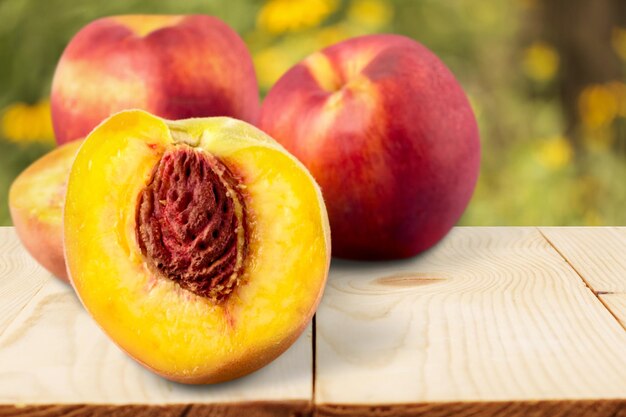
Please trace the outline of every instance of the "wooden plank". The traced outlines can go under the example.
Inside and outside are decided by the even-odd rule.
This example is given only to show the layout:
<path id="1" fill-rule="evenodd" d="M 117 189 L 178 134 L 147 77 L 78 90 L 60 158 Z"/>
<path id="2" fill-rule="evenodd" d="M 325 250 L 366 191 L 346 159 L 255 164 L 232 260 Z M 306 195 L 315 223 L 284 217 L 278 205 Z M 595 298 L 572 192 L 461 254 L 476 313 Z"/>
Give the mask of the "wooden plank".
<path id="1" fill-rule="evenodd" d="M 457 228 L 439 245 L 425 254 L 406 261 L 382 263 L 335 262 L 316 321 L 316 374 L 315 399 L 320 415 L 369 415 L 372 409 L 374 415 L 503 415 L 497 410 L 511 410 L 504 415 L 563 415 L 556 409 L 570 410 L 572 415 L 581 415 L 578 411 L 588 411 L 588 415 L 613 415 L 626 406 L 626 332 L 563 259 L 534 228 Z"/>
<path id="2" fill-rule="evenodd" d="M 310 409 L 312 390 L 312 325 L 308 328 L 299 340 L 277 360 L 261 370 L 246 377 L 230 382 L 212 386 L 187 386 L 170 382 L 153 374 L 131 360 L 106 337 L 82 308 L 70 287 L 54 280 L 49 280 L 10 324 L 0 338 L 0 405 L 0 415 L 26 415 L 30 413 L 38 415 L 92 415 L 112 413 L 116 415 L 156 415 L 160 413 L 175 415 L 233 415 L 244 412 L 254 416 L 289 415 L 306 412 Z M 14 269 L 13 279 L 22 280 L 18 270 Z M 136 404 L 142 407 L 128 409 L 127 404 Z M 192 405 L 183 409 L 180 404 Z"/>
<path id="3" fill-rule="evenodd" d="M 626 293 L 626 227 L 577 227 L 563 228 L 541 227 L 541 231 L 550 242 L 584 279 L 596 293 Z"/>
<path id="4" fill-rule="evenodd" d="M 216 416 L 361 416 L 623 416 L 626 410 L 626 332 L 581 279 L 535 228 L 457 228 L 436 248 L 417 258 L 398 262 L 378 263 L 334 262 L 327 291 L 317 317 L 316 387 L 312 383 L 312 327 L 289 351 L 263 370 L 240 380 L 214 386 L 191 387 L 168 382 L 137 365 L 106 338 L 81 307 L 70 288 L 53 279 L 22 250 L 11 228 L 0 229 L 0 325 L 0 389 L 0 416 Z M 623 322 L 626 312 L 623 294 L 599 295 Z M 310 402 L 314 389 L 316 404 Z"/>
<path id="5" fill-rule="evenodd" d="M 0 335 L 27 303 L 41 288 L 47 281 L 54 278 L 33 260 L 20 243 L 14 229 L 10 227 L 0 227 Z"/>

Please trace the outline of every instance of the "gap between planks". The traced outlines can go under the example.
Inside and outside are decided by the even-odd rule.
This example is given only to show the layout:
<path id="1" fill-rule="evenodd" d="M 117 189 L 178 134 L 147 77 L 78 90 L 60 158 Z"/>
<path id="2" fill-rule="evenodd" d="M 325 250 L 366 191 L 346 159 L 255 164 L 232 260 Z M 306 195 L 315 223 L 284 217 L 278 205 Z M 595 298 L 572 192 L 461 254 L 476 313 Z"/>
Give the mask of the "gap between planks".
<path id="1" fill-rule="evenodd" d="M 610 314 L 617 323 L 626 331 L 626 322 L 623 322 L 618 316 L 610 307 L 601 295 L 614 294 L 619 294 L 615 293 L 603 291 L 597 291 L 591 286 L 589 282 L 578 269 L 572 263 L 565 255 L 551 240 L 543 231 L 540 227 L 536 228 L 541 235 L 546 241 L 558 254 L 568 265 L 576 274 L 580 278 L 587 288 L 594 296 L 603 306 Z"/>
<path id="2" fill-rule="evenodd" d="M 6 326 L 0 327 L 0 336 L 2 336 L 5 331 L 9 328 L 11 324 L 14 319 L 20 316 L 20 315 L 29 305 L 42 291 L 46 284 L 39 285 L 39 287 L 26 301 L 13 315 L 13 320 L 9 321 Z M 51 277 L 53 279 L 57 279 L 52 277 Z"/>
<path id="3" fill-rule="evenodd" d="M 316 320 L 317 314 L 314 314 L 312 320 L 311 343 L 312 341 L 312 381 L 311 404 L 315 405 L 316 385 L 316 375 L 317 371 L 316 366 L 316 344 L 317 346 L 316 335 L 317 331 L 316 327 Z"/>

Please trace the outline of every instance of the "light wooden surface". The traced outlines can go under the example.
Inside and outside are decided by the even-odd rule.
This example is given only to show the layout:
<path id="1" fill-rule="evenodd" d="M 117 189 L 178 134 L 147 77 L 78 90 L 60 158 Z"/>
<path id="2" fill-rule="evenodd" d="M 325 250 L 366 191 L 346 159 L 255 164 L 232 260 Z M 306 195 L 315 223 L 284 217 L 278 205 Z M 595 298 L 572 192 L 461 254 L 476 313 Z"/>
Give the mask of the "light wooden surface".
<path id="1" fill-rule="evenodd" d="M 579 276 L 535 228 L 476 228 L 454 230 L 441 244 L 423 256 L 394 264 L 335 263 L 332 278 L 317 316 L 317 366 L 315 401 L 319 404 L 389 404 L 499 401 L 510 402 L 562 399 L 626 399 L 626 331 L 588 288 Z"/>
<path id="2" fill-rule="evenodd" d="M 0 228 L 0 335 L 24 307 L 29 300 L 36 294 L 49 279 L 46 273 L 23 249 L 12 228 Z"/>
<path id="3" fill-rule="evenodd" d="M 381 263 L 333 262 L 329 283 L 314 324 L 287 353 L 259 372 L 232 382 L 214 386 L 191 387 L 170 383 L 135 364 L 110 342 L 82 309 L 69 287 L 52 279 L 22 250 L 12 229 L 0 227 L 0 416 L 104 415 L 125 416 L 273 416 L 349 416 L 626 416 L 626 251 L 626 228 L 456 228 L 436 248 L 410 260 Z"/>

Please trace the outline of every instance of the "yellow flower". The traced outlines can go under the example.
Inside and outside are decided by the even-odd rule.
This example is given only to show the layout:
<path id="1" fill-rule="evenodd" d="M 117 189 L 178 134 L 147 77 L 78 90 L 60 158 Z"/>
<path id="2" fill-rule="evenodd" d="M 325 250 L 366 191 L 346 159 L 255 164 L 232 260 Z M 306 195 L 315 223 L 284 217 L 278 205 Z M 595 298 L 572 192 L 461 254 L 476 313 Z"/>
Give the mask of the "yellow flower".
<path id="1" fill-rule="evenodd" d="M 573 150 L 569 140 L 562 136 L 554 136 L 544 140 L 539 149 L 538 153 L 538 157 L 541 163 L 550 169 L 557 170 L 564 167 L 571 162 L 573 155 Z"/>
<path id="2" fill-rule="evenodd" d="M 15 103 L 8 106 L 3 113 L 1 122 L 3 135 L 5 138 L 15 142 L 53 142 L 54 136 L 50 113 L 50 105 L 49 100 L 45 99 L 34 105 L 22 103 Z"/>
<path id="3" fill-rule="evenodd" d="M 298 31 L 317 26 L 327 17 L 337 9 L 338 4 L 337 0 L 268 0 L 261 9 L 257 17 L 257 26 L 266 31 L 275 34 Z"/>
<path id="4" fill-rule="evenodd" d="M 621 57 L 621 59 L 626 61 L 626 28 L 614 27 L 612 33 L 612 44 L 613 48 L 617 54 Z"/>
<path id="5" fill-rule="evenodd" d="M 559 56 L 556 50 L 550 45 L 544 42 L 534 42 L 524 51 L 523 64 L 524 71 L 529 78 L 538 81 L 550 81 L 555 75 L 559 66 Z"/>
<path id="6" fill-rule="evenodd" d="M 392 6 L 389 2 L 381 0 L 353 0 L 351 3 L 347 13 L 349 19 L 355 22 L 374 29 L 383 27 L 389 24 L 392 19 L 394 10 Z"/>
<path id="7" fill-rule="evenodd" d="M 270 47 L 260 51 L 255 54 L 253 59 L 259 83 L 261 88 L 268 89 L 279 79 L 281 75 L 289 69 L 293 64 L 290 56 L 277 47 Z"/>
<path id="8" fill-rule="evenodd" d="M 618 111 L 618 101 L 613 91 L 607 85 L 595 84 L 587 87 L 583 90 L 578 100 L 578 107 L 580 116 L 584 127 L 591 129 L 597 129 L 608 125 L 612 123 L 616 116 Z"/>

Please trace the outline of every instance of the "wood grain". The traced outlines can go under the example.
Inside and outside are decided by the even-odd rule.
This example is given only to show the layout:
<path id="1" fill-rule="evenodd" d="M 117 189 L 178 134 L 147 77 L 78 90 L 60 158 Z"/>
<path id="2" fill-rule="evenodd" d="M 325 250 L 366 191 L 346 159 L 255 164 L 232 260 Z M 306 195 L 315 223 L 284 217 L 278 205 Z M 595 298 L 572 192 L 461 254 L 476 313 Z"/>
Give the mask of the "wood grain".
<path id="1" fill-rule="evenodd" d="M 626 400 L 576 400 L 572 401 L 513 401 L 491 402 L 455 402 L 389 405 L 353 405 L 349 406 L 341 405 L 318 405 L 316 415 L 320 417 L 346 417 L 350 416 L 369 417 L 497 417 L 597 417 L 601 416 L 614 417 L 626 417 Z"/>
<path id="2" fill-rule="evenodd" d="M 0 406 L 0 417 L 59 417 L 63 416 L 82 417 L 306 417 L 312 414 L 311 404 L 307 401 L 283 401 L 281 402 L 254 402 L 199 404 L 191 404 L 139 405 L 135 404 L 119 405 L 85 404 L 59 405 L 22 406 Z"/>
<path id="3" fill-rule="evenodd" d="M 24 307 L 29 300 L 38 292 L 50 276 L 43 268 L 34 262 L 30 256 L 23 248 L 18 239 L 14 229 L 9 227 L 0 227 L 0 335 L 9 324 Z"/>
<path id="4" fill-rule="evenodd" d="M 170 382 L 149 372 L 130 359 L 105 336 L 83 309 L 70 287 L 45 274 L 42 270 L 36 269 L 44 283 L 42 287 L 19 312 L 0 336 L 0 403 L 12 407 L 4 407 L 2 412 L 9 413 L 16 411 L 14 404 L 30 406 L 19 410 L 31 413 L 39 410 L 32 405 L 44 405 L 53 407 L 36 415 L 55 415 L 64 404 L 113 405 L 141 404 L 159 406 L 163 404 L 194 404 L 195 409 L 220 410 L 220 415 L 230 408 L 237 409 L 254 405 L 268 416 L 268 409 L 282 410 L 286 413 L 307 411 L 310 407 L 312 388 L 312 326 L 308 327 L 300 339 L 284 354 L 265 368 L 246 377 L 227 383 L 211 386 L 186 386 Z M 11 268 L 11 274 L 3 274 L 2 280 L 25 281 L 19 268 Z M 90 415 L 97 412 L 88 407 L 76 415 Z M 32 266 L 27 266 L 23 271 L 33 271 Z"/>
<path id="5" fill-rule="evenodd" d="M 589 400 L 588 407 L 593 410 L 608 399 L 626 400 L 626 332 L 565 261 L 535 228 L 457 228 L 438 246 L 422 256 L 402 262 L 380 263 L 335 262 L 326 292 L 317 316 L 315 400 L 321 415 L 340 415 L 339 411 L 356 415 L 369 406 L 384 405 L 376 415 L 386 415 L 385 407 L 396 409 L 396 405 L 422 404 L 448 411 L 457 402 L 464 411 L 447 415 L 497 415 L 487 410 L 496 407 L 512 407 L 505 415 L 521 415 L 523 409 L 534 415 L 559 415 L 547 413 L 548 408 L 529 406 L 537 402 L 557 400 L 567 408 L 568 400 Z M 616 405 L 612 405 L 593 415 L 615 415 Z M 422 411 L 412 409 L 404 415 L 421 415 Z M 485 404 L 485 414 L 477 404 Z M 578 411 L 579 404 L 570 406 Z"/>
<path id="6" fill-rule="evenodd" d="M 541 232 L 559 252 L 576 270 L 596 293 L 626 293 L 626 227 L 595 227 L 557 228 L 541 227 Z"/>
<path id="7" fill-rule="evenodd" d="M 189 407 L 184 405 L 147 406 L 143 405 L 104 405 L 82 404 L 50 405 L 28 406 L 21 405 L 15 406 L 4 406 L 0 405 L 0 417 L 60 417 L 64 416 L 81 417 L 150 417 L 154 416 L 165 417 L 182 417 Z"/>

